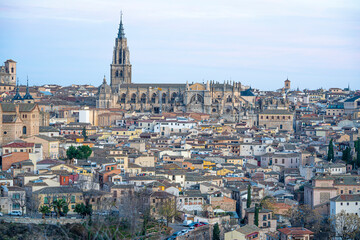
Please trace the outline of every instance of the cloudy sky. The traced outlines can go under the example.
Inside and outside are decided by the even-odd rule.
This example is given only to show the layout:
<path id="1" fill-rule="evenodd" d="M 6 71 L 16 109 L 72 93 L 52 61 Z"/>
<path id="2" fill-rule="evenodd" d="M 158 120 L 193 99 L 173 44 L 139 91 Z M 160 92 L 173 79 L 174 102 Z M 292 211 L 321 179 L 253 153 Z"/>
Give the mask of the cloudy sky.
<path id="1" fill-rule="evenodd" d="M 44 0 L 31 1 L 27 0 L 8 1 L 0 0 L 0 62 L 10 58 L 18 62 L 18 76 L 21 83 L 25 83 L 28 74 L 31 84 L 55 83 L 65 85 L 74 83 L 100 85 L 104 74 L 109 78 L 109 72 L 114 42 L 118 29 L 120 10 L 123 10 L 125 30 L 128 41 L 133 69 L 133 82 L 157 82 L 169 83 L 235 80 L 256 88 L 267 89 L 279 89 L 287 77 L 291 80 L 293 88 L 346 87 L 349 83 L 351 88 L 360 88 L 360 0 L 220 0 L 216 1 L 208 0 L 67 0 L 56 1 Z"/>

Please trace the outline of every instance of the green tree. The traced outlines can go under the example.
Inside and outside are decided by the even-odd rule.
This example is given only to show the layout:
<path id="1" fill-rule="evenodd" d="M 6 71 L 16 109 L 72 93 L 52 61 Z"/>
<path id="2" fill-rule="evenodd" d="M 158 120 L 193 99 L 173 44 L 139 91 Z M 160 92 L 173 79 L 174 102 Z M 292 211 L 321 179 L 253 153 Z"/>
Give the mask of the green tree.
<path id="1" fill-rule="evenodd" d="M 82 137 L 83 135 L 85 142 L 88 138 L 87 133 L 86 131 L 86 128 L 84 127 L 82 131 Z"/>
<path id="2" fill-rule="evenodd" d="M 92 214 L 92 205 L 90 204 L 85 205 L 84 203 L 79 203 L 81 204 L 76 204 L 75 207 L 74 212 L 78 213 L 83 218 L 85 218 L 87 216 L 91 216 Z"/>
<path id="3" fill-rule="evenodd" d="M 360 138 L 357 139 L 359 140 L 354 141 L 355 150 L 356 154 L 356 163 L 357 167 L 360 167 Z"/>
<path id="4" fill-rule="evenodd" d="M 82 158 L 79 159 L 88 159 L 92 153 L 92 149 L 88 146 L 87 145 L 83 145 L 81 146 L 80 146 L 77 148 L 78 152 L 82 152 L 81 153 Z"/>
<path id="5" fill-rule="evenodd" d="M 46 205 L 42 205 L 39 209 L 39 212 L 42 213 L 42 218 L 45 219 L 45 215 L 50 213 L 51 211 L 50 207 Z"/>
<path id="6" fill-rule="evenodd" d="M 260 206 L 259 208 L 258 204 L 256 204 L 255 207 L 254 221 L 254 225 L 258 226 L 259 224 L 259 214 Z"/>
<path id="7" fill-rule="evenodd" d="M 333 139 L 331 139 L 329 143 L 328 148 L 327 160 L 330 161 L 334 160 L 334 152 Z"/>
<path id="8" fill-rule="evenodd" d="M 352 147 L 348 146 L 343 150 L 342 160 L 344 160 L 347 164 L 348 162 L 348 164 L 352 162 L 352 159 L 351 148 Z"/>
<path id="9" fill-rule="evenodd" d="M 68 212 L 69 212 L 69 208 L 68 205 L 64 205 L 62 208 L 62 211 L 65 216 L 67 216 Z"/>
<path id="10" fill-rule="evenodd" d="M 250 208 L 251 204 L 251 186 L 249 183 L 247 191 L 247 205 L 246 203 L 247 208 Z"/>
<path id="11" fill-rule="evenodd" d="M 74 146 L 70 146 L 67 150 L 66 152 L 67 158 L 67 159 L 71 160 L 75 158 L 76 158 L 78 150 L 77 152 L 77 150 Z"/>
<path id="12" fill-rule="evenodd" d="M 220 240 L 220 229 L 218 223 L 216 223 L 213 228 L 213 240 Z"/>
<path id="13" fill-rule="evenodd" d="M 53 206 L 55 213 L 56 211 L 57 217 L 61 216 L 61 215 L 63 212 L 64 207 L 68 205 L 64 199 L 58 199 L 53 201 Z"/>

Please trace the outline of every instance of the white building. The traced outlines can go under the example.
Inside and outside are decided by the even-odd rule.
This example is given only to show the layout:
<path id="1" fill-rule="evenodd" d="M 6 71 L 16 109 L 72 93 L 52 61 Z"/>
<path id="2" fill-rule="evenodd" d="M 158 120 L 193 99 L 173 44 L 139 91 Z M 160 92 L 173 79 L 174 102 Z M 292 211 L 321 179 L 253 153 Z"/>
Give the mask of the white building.
<path id="1" fill-rule="evenodd" d="M 157 122 L 154 127 L 154 132 L 158 133 L 162 136 L 168 137 L 171 135 L 169 134 L 178 133 L 186 133 L 191 129 L 192 129 L 196 126 L 196 122 L 192 121 L 184 120 L 173 119 L 175 120 L 162 120 Z"/>

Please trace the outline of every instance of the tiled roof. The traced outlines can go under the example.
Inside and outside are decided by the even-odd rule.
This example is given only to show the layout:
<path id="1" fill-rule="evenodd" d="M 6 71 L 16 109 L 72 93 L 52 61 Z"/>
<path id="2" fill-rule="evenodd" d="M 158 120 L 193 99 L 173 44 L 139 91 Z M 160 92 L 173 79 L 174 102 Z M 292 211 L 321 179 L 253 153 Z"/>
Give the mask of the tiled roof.
<path id="1" fill-rule="evenodd" d="M 356 201 L 360 201 L 360 194 L 347 194 L 343 195 L 339 195 L 329 200 L 332 200 L 330 201 L 341 202 L 345 202 Z"/>
<path id="2" fill-rule="evenodd" d="M 16 121 L 17 117 L 16 115 L 3 115 L 2 118 L 2 122 L 5 123 L 12 123 Z"/>
<path id="3" fill-rule="evenodd" d="M 82 192 L 79 188 L 75 187 L 46 187 L 34 192 L 34 194 L 51 194 L 68 193 L 78 193 Z"/>
<path id="4" fill-rule="evenodd" d="M 19 148 L 30 147 L 34 147 L 34 143 L 20 142 L 15 142 L 2 146 L 4 147 Z"/>
<path id="5" fill-rule="evenodd" d="M 11 103 L 1 103 L 0 105 L 2 109 L 3 112 L 16 112 L 16 110 L 15 106 L 18 105 L 19 107 L 19 111 L 22 112 L 31 112 L 36 106 L 36 104 L 34 103 L 21 103 L 17 104 Z"/>
<path id="6" fill-rule="evenodd" d="M 299 227 L 289 227 L 291 228 L 286 228 L 278 229 L 278 231 L 289 236 L 290 235 L 300 235 L 309 234 L 313 234 L 313 232 L 305 228 Z"/>
<path id="7" fill-rule="evenodd" d="M 241 233 L 246 235 L 250 234 L 254 232 L 259 232 L 260 230 L 261 229 L 254 225 L 246 225 L 242 227 L 240 227 L 240 228 L 235 231 L 237 231 Z"/>

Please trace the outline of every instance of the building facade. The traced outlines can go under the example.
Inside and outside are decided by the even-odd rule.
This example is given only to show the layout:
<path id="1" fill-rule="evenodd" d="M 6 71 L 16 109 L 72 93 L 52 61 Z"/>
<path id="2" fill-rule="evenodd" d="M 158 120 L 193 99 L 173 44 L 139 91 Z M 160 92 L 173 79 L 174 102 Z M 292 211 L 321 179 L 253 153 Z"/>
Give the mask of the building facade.
<path id="1" fill-rule="evenodd" d="M 16 63 L 14 60 L 8 59 L 4 64 L 4 66 L 0 66 L 0 84 L 13 85 L 17 84 L 16 83 Z"/>

